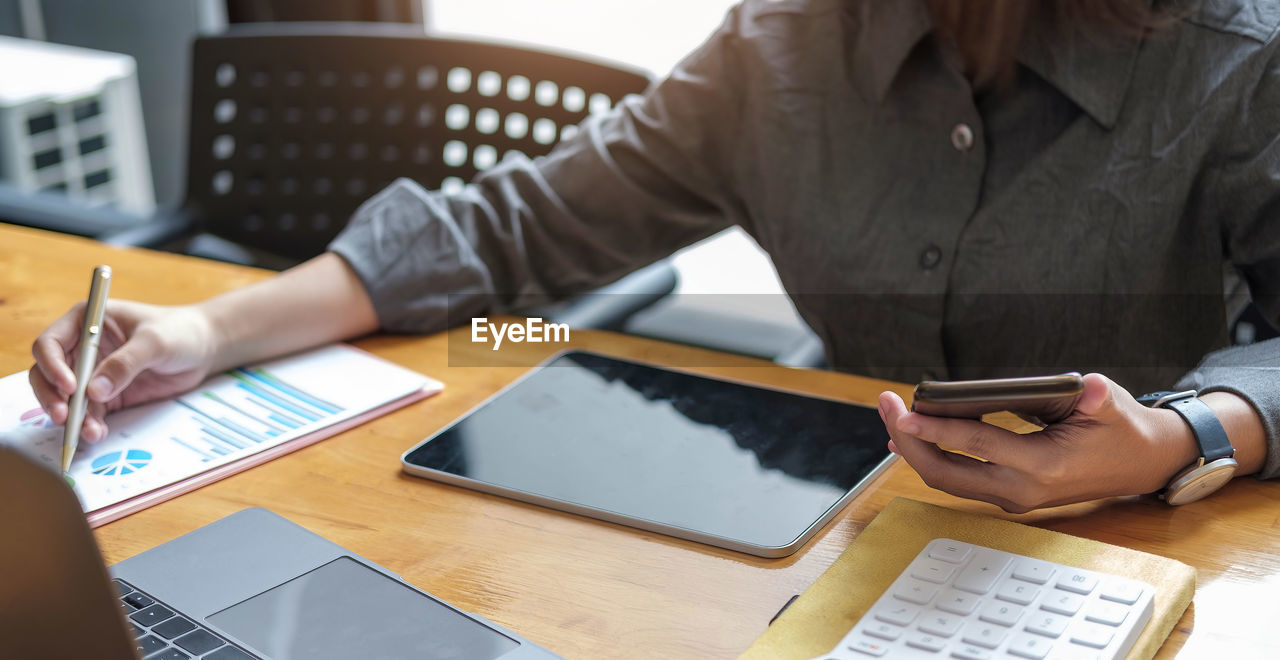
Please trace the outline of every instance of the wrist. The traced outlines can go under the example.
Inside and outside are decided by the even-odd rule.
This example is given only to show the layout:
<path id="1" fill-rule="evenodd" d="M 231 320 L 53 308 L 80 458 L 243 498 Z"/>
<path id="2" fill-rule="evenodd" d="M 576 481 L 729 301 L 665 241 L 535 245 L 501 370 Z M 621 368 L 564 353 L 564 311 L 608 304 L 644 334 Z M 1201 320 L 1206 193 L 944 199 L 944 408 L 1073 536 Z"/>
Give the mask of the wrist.
<path id="1" fill-rule="evenodd" d="M 1225 391 L 1213 391 L 1200 397 L 1213 411 L 1222 424 L 1235 451 L 1235 458 L 1238 464 L 1237 475 L 1247 475 L 1261 471 L 1266 458 L 1266 436 L 1260 415 L 1247 400 L 1236 394 Z"/>
<path id="2" fill-rule="evenodd" d="M 1200 458 L 1201 451 L 1198 442 L 1190 425 L 1176 412 L 1167 408 L 1148 409 L 1149 428 L 1147 442 L 1152 451 L 1148 454 L 1151 458 L 1151 481 L 1145 485 L 1147 493 L 1157 492 L 1165 488 L 1172 480 L 1178 474 Z"/>
<path id="3" fill-rule="evenodd" d="M 237 356 L 231 355 L 232 349 L 240 343 L 242 339 L 234 336 L 235 327 L 232 318 L 223 312 L 227 306 L 218 304 L 218 299 L 214 298 L 190 306 L 189 308 L 195 319 L 195 323 L 203 328 L 206 344 L 208 348 L 208 366 L 212 374 L 238 365 Z"/>

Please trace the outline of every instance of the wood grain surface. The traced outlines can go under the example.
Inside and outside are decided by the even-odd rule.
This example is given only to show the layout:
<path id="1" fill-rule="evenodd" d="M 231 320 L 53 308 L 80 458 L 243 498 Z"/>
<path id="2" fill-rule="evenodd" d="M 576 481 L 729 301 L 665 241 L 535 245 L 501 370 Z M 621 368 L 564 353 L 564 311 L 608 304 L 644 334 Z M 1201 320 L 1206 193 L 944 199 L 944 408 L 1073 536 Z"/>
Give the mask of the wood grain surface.
<path id="1" fill-rule="evenodd" d="M 522 374 L 530 363 L 561 346 L 524 344 L 501 352 L 503 362 L 480 366 L 486 356 L 468 348 L 465 329 L 426 337 L 377 335 L 354 342 L 358 346 L 447 383 L 444 393 L 295 453 L 97 529 L 96 536 L 108 563 L 117 562 L 245 507 L 262 505 L 398 573 L 414 584 L 462 608 L 479 613 L 569 658 L 728 658 L 743 651 L 787 600 L 811 584 L 892 497 L 901 496 L 1009 519 L 1171 557 L 1199 569 L 1195 600 L 1158 657 L 1280 657 L 1280 504 L 1280 484 L 1243 477 L 1204 502 L 1173 509 L 1151 498 L 1108 500 L 1017 515 L 931 490 L 901 461 L 794 555 L 780 559 L 763 559 L 575 516 L 404 475 L 399 469 L 399 454 Z M 270 276 L 264 271 L 141 250 L 114 249 L 91 241 L 0 224 L 0 375 L 30 368 L 30 345 L 40 331 L 85 295 L 92 266 L 105 262 L 115 269 L 112 297 L 171 304 L 191 302 Z M 611 333 L 574 331 L 574 346 L 676 366 L 701 365 L 695 371 L 871 404 L 886 387 L 908 395 L 910 386 L 827 372 L 799 370 Z"/>

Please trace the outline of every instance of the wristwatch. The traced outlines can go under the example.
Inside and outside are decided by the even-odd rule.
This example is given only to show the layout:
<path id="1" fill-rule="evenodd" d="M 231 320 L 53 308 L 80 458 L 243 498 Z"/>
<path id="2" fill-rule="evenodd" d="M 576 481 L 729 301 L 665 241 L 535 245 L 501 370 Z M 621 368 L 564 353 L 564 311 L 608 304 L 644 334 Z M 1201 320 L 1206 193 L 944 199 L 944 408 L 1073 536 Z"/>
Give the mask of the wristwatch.
<path id="1" fill-rule="evenodd" d="M 1157 392 L 1137 397 L 1138 401 L 1152 408 L 1165 407 L 1177 412 L 1190 426 L 1200 448 L 1200 458 L 1175 476 L 1159 495 L 1170 505 L 1181 505 L 1199 500 L 1215 492 L 1231 480 L 1239 466 L 1234 458 L 1235 450 L 1230 443 L 1225 430 L 1216 415 L 1208 405 L 1198 398 L 1195 389 L 1181 392 Z"/>

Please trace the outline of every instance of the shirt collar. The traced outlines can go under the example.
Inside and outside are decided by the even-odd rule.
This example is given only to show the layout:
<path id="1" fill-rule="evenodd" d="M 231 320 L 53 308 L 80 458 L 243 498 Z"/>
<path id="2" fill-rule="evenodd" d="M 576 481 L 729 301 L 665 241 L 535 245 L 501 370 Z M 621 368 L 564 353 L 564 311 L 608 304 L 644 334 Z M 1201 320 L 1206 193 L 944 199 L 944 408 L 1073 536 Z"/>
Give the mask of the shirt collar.
<path id="1" fill-rule="evenodd" d="M 1050 20 L 1046 12 L 1033 12 L 1023 39 L 1018 60 L 1058 89 L 1101 125 L 1111 129 L 1116 122 L 1132 77 L 1141 45 L 1139 36 L 1107 36 L 1089 32 L 1077 25 Z M 924 0 L 872 0 L 858 5 L 857 30 L 854 40 L 853 65 L 859 88 L 867 96 L 882 101 L 911 51 L 934 27 Z"/>
<path id="2" fill-rule="evenodd" d="M 1053 21 L 1037 12 L 1031 18 L 1023 39 L 1018 60 L 1053 85 L 1101 125 L 1109 129 L 1115 125 L 1129 87 L 1143 39 L 1136 35 L 1104 35 L 1088 31 L 1077 24 Z"/>
<path id="3" fill-rule="evenodd" d="M 852 65 L 857 86 L 864 95 L 881 102 L 910 52 L 934 26 L 923 0 L 872 0 L 854 5 L 857 15 L 855 19 L 856 33 L 853 37 Z"/>

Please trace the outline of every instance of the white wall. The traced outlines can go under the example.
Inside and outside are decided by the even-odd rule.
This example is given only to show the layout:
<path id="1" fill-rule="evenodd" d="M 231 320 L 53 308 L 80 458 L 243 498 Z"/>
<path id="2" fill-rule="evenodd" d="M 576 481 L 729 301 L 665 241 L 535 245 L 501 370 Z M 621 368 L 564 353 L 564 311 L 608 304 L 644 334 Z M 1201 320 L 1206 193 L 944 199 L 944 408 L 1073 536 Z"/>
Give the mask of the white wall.
<path id="1" fill-rule="evenodd" d="M 680 58 L 698 46 L 722 22 L 731 0 L 427 0 L 428 20 L 434 30 L 482 35 L 546 45 L 604 57 L 640 66 L 664 76 Z"/>

